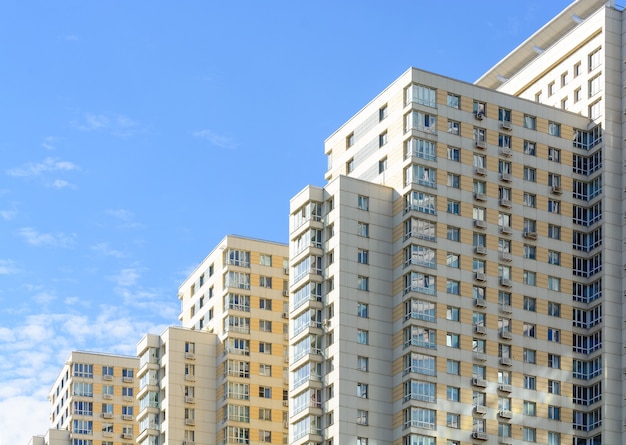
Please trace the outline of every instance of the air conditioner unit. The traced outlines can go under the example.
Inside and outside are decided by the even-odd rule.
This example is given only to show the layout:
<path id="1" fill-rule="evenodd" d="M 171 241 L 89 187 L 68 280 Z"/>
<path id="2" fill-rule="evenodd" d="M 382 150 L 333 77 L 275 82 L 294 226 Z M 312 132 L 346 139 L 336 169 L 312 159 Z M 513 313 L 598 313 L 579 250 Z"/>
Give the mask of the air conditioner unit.
<path id="1" fill-rule="evenodd" d="M 183 445 L 195 445 L 195 442 L 193 441 L 183 440 Z"/>
<path id="2" fill-rule="evenodd" d="M 483 193 L 474 193 L 474 199 L 477 200 L 482 201 L 486 201 L 487 198 L 485 194 Z"/>
<path id="3" fill-rule="evenodd" d="M 478 140 L 474 142 L 476 143 L 475 144 L 476 148 L 482 149 L 486 149 L 487 145 L 486 141 L 482 140 Z"/>
<path id="4" fill-rule="evenodd" d="M 188 396 L 186 396 L 185 399 L 185 403 L 193 404 L 194 402 L 194 397 Z"/>
<path id="5" fill-rule="evenodd" d="M 196 380 L 194 375 L 185 374 L 187 375 L 185 375 L 185 380 L 188 381 L 192 382 Z"/>
<path id="6" fill-rule="evenodd" d="M 504 392 L 512 392 L 512 385 L 506 384 L 499 384 L 498 386 L 498 390 Z"/>
<path id="7" fill-rule="evenodd" d="M 133 377 L 123 377 L 122 381 L 125 383 L 133 383 L 134 380 Z"/>
<path id="8" fill-rule="evenodd" d="M 499 410 L 497 415 L 503 418 L 510 419 L 512 418 L 512 412 L 509 410 Z"/>
<path id="9" fill-rule="evenodd" d="M 122 436 L 122 438 L 127 439 L 132 439 L 133 437 L 133 435 L 129 433 L 123 433 Z"/>
<path id="10" fill-rule="evenodd" d="M 111 399 L 114 397 L 110 394 L 104 394 L 103 397 L 105 399 Z"/>
<path id="11" fill-rule="evenodd" d="M 329 327 L 331 325 L 331 321 L 328 319 L 324 319 L 322 322 L 322 326 L 327 327 Z"/>
<path id="12" fill-rule="evenodd" d="M 478 175 L 483 176 L 487 175 L 487 169 L 483 167 L 475 167 L 474 169 L 474 173 Z"/>
<path id="13" fill-rule="evenodd" d="M 104 375 L 103 377 L 103 381 L 104 380 L 110 381 L 113 380 L 113 376 L 109 375 Z"/>
<path id="14" fill-rule="evenodd" d="M 484 117 L 484 112 L 480 111 L 481 112 L 476 112 L 474 113 L 475 119 L 480 120 L 482 120 Z"/>
<path id="15" fill-rule="evenodd" d="M 509 279 L 504 278 L 500 278 L 500 285 L 506 287 L 512 287 L 513 282 Z"/>
<path id="16" fill-rule="evenodd" d="M 512 177 L 510 173 L 500 173 L 500 178 L 502 181 L 509 182 L 512 180 Z"/>
<path id="17" fill-rule="evenodd" d="M 472 438 L 474 439 L 483 440 L 487 440 L 488 438 L 488 436 L 486 432 L 473 432 L 472 434 Z"/>
<path id="18" fill-rule="evenodd" d="M 485 326 L 483 325 L 475 325 L 474 328 L 474 332 L 478 334 L 486 334 L 487 331 Z"/>
<path id="19" fill-rule="evenodd" d="M 508 252 L 501 252 L 500 255 L 500 259 L 504 261 L 512 261 L 512 254 Z"/>
<path id="20" fill-rule="evenodd" d="M 486 414 L 487 412 L 487 407 L 482 405 L 475 405 L 474 407 L 474 411 L 478 414 Z"/>
<path id="21" fill-rule="evenodd" d="M 102 418 L 113 418 L 113 413 L 102 413 Z"/>
<path id="22" fill-rule="evenodd" d="M 502 199 L 499 200 L 499 204 L 503 207 L 507 207 L 508 208 L 512 207 L 512 204 L 511 200 L 502 198 L 504 199 Z"/>
<path id="23" fill-rule="evenodd" d="M 192 352 L 186 352 L 185 354 L 185 358 L 188 359 L 192 360 L 195 359 L 195 354 Z"/>
<path id="24" fill-rule="evenodd" d="M 512 359 L 508 357 L 503 357 L 501 358 L 500 359 L 500 364 L 504 366 L 512 366 Z"/>
<path id="25" fill-rule="evenodd" d="M 558 195 L 560 195 L 562 194 L 562 190 L 561 186 L 555 185 L 554 184 L 551 188 L 551 193 Z"/>
<path id="26" fill-rule="evenodd" d="M 503 339 L 509 340 L 512 339 L 512 334 L 510 331 L 506 330 L 501 330 L 500 333 L 500 337 Z"/>
<path id="27" fill-rule="evenodd" d="M 507 304 L 502 304 L 500 307 L 501 312 L 506 313 L 512 313 L 512 306 Z"/>
<path id="28" fill-rule="evenodd" d="M 185 424 L 188 425 L 195 425 L 195 419 L 186 418 L 185 420 Z"/>
<path id="29" fill-rule="evenodd" d="M 510 157 L 512 153 L 510 148 L 505 147 L 501 147 L 503 148 L 500 148 L 500 154 L 506 157 Z"/>
<path id="30" fill-rule="evenodd" d="M 533 231 L 524 231 L 523 236 L 525 238 L 535 240 L 537 239 L 537 232 Z"/>
<path id="31" fill-rule="evenodd" d="M 474 220 L 474 226 L 477 228 L 485 229 L 487 226 L 486 222 L 482 220 Z"/>
<path id="32" fill-rule="evenodd" d="M 506 235 L 511 235 L 512 233 L 512 228 L 509 226 L 501 226 L 500 229 L 500 233 Z"/>
<path id="33" fill-rule="evenodd" d="M 474 248 L 474 252 L 477 254 L 484 255 L 487 253 L 487 248 L 484 246 L 475 246 Z"/>
<path id="34" fill-rule="evenodd" d="M 473 378 L 472 379 L 472 385 L 475 386 L 482 387 L 486 387 L 487 385 L 487 383 L 485 379 L 475 377 Z"/>
<path id="35" fill-rule="evenodd" d="M 283 290 L 282 293 L 283 296 L 285 297 L 289 295 L 289 291 L 287 290 Z"/>
<path id="36" fill-rule="evenodd" d="M 122 420 L 129 420 L 127 421 L 133 420 L 133 416 L 131 415 L 123 415 L 121 416 Z"/>
<path id="37" fill-rule="evenodd" d="M 282 318 L 286 319 L 288 318 L 288 314 L 287 312 L 283 312 L 282 314 Z"/>
<path id="38" fill-rule="evenodd" d="M 474 360 L 481 361 L 486 361 L 487 359 L 487 355 L 483 353 L 479 352 L 475 352 L 473 355 Z"/>
<path id="39" fill-rule="evenodd" d="M 486 274 L 482 272 L 475 272 L 474 279 L 478 281 L 486 281 Z"/>
<path id="40" fill-rule="evenodd" d="M 483 298 L 475 298 L 474 301 L 474 306 L 479 307 L 486 307 L 486 300 Z"/>
<path id="41" fill-rule="evenodd" d="M 500 126 L 503 130 L 507 130 L 508 131 L 512 130 L 512 125 L 510 121 L 502 121 Z"/>

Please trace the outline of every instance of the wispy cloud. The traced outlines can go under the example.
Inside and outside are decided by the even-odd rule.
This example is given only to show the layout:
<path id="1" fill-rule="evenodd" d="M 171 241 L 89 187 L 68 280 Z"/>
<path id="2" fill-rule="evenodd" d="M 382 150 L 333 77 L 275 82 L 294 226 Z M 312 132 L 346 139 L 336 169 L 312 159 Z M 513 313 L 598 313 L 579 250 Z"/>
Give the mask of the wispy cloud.
<path id="1" fill-rule="evenodd" d="M 0 259 L 0 275 L 10 275 L 18 273 L 19 271 L 13 260 L 7 259 Z"/>
<path id="2" fill-rule="evenodd" d="M 44 138 L 41 144 L 44 149 L 49 150 L 53 150 L 56 148 L 55 144 L 58 139 L 57 138 L 52 136 L 49 136 Z"/>
<path id="3" fill-rule="evenodd" d="M 125 209 L 109 209 L 105 211 L 109 215 L 115 218 L 125 222 L 131 221 L 134 218 L 134 214 L 130 211 Z"/>
<path id="4" fill-rule="evenodd" d="M 8 221 L 13 219 L 17 216 L 18 212 L 15 210 L 0 210 L 0 218 L 1 218 Z"/>
<path id="5" fill-rule="evenodd" d="M 68 188 L 75 188 L 75 186 L 67 181 L 59 179 L 57 179 L 50 183 L 50 187 L 59 189 Z"/>
<path id="6" fill-rule="evenodd" d="M 236 143 L 232 138 L 219 134 L 209 129 L 203 129 L 192 133 L 193 136 L 202 139 L 206 140 L 213 145 L 220 148 L 228 149 L 232 149 L 236 148 Z"/>
<path id="7" fill-rule="evenodd" d="M 118 274 L 111 277 L 112 281 L 114 281 L 117 287 L 127 287 L 132 286 L 136 284 L 139 277 L 139 270 L 135 268 L 127 268 L 121 270 Z"/>
<path id="8" fill-rule="evenodd" d="M 111 248 L 107 242 L 103 242 L 91 246 L 92 250 L 103 255 L 112 257 L 117 258 L 123 258 L 127 256 L 124 252 Z"/>
<path id="9" fill-rule="evenodd" d="M 70 235 L 62 233 L 41 233 L 30 227 L 23 227 L 18 230 L 18 234 L 29 244 L 33 246 L 44 246 L 68 248 L 73 246 L 75 242 L 75 234 Z"/>
<path id="10" fill-rule="evenodd" d="M 75 164 L 69 161 L 64 161 L 53 158 L 45 158 L 42 162 L 34 163 L 27 163 L 20 167 L 13 168 L 6 171 L 8 175 L 15 177 L 29 177 L 38 176 L 48 172 L 69 171 L 80 170 L 80 168 Z"/>
<path id="11" fill-rule="evenodd" d="M 129 137 L 141 133 L 145 133 L 147 130 L 145 126 L 127 116 L 115 114 L 100 113 L 102 114 L 85 113 L 80 120 L 72 122 L 75 127 L 83 131 L 105 131 L 115 136 L 122 137 Z"/>

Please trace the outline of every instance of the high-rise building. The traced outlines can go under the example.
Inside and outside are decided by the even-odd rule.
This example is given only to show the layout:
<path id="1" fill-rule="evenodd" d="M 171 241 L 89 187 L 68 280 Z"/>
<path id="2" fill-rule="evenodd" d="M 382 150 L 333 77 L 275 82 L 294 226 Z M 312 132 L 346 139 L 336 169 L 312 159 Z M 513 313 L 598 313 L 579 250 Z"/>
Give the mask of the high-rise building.
<path id="1" fill-rule="evenodd" d="M 139 421 L 138 443 L 144 445 L 225 443 L 283 443 L 287 440 L 288 358 L 288 281 L 288 245 L 235 236 L 226 236 L 189 276 L 180 287 L 178 296 L 181 301 L 180 319 L 183 328 L 169 328 L 161 335 L 148 335 L 139 343 L 138 354 L 140 358 Z"/>
<path id="2" fill-rule="evenodd" d="M 138 389 L 138 383 L 135 377 L 138 366 L 138 359 L 134 357 L 97 353 L 74 351 L 70 355 L 55 382 L 49 394 L 51 405 L 51 428 L 46 435 L 33 437 L 32 445 L 89 445 L 93 444 L 112 445 L 130 445 L 135 443 L 137 406 L 135 397 Z"/>
<path id="3" fill-rule="evenodd" d="M 290 207 L 290 443 L 298 445 L 379 444 L 407 445 L 514 444 L 526 443 L 592 445 L 624 443 L 624 229 L 624 108 L 624 12 L 603 1 L 586 0 L 571 5 L 473 84 L 410 68 L 325 141 L 328 166 L 323 187 L 308 186 L 292 199 Z"/>

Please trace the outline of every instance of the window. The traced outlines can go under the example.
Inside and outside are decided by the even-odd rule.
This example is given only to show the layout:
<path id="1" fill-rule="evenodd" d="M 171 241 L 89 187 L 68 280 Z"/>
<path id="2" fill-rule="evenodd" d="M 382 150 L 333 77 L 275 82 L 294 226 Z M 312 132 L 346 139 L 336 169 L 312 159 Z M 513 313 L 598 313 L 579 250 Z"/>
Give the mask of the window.
<path id="1" fill-rule="evenodd" d="M 523 335 L 527 337 L 536 337 L 536 325 L 530 323 L 524 322 L 523 327 Z"/>
<path id="2" fill-rule="evenodd" d="M 474 101 L 473 104 L 473 113 L 475 114 L 476 118 L 481 119 L 485 116 L 486 109 L 486 105 L 484 102 Z"/>
<path id="3" fill-rule="evenodd" d="M 549 224 L 548 229 L 548 237 L 552 239 L 560 240 L 560 234 L 561 230 L 560 226 Z"/>
<path id="4" fill-rule="evenodd" d="M 532 182 L 536 182 L 536 169 L 534 168 L 529 167 L 525 166 L 523 172 L 524 176 L 524 180 Z"/>
<path id="5" fill-rule="evenodd" d="M 459 402 L 460 400 L 460 388 L 456 387 L 448 386 L 447 389 L 447 400 Z"/>
<path id="6" fill-rule="evenodd" d="M 536 116 L 524 115 L 524 127 L 530 129 L 535 130 L 536 128 Z"/>
<path id="7" fill-rule="evenodd" d="M 535 94 L 535 102 L 540 103 L 542 102 L 542 91 L 540 91 Z"/>
<path id="8" fill-rule="evenodd" d="M 357 411 L 357 424 L 362 425 L 368 425 L 368 411 L 359 409 Z"/>
<path id="9" fill-rule="evenodd" d="M 531 156 L 536 156 L 537 154 L 537 146 L 538 145 L 533 142 L 528 141 L 524 141 L 524 154 Z"/>
<path id="10" fill-rule="evenodd" d="M 561 86 L 564 86 L 568 84 L 570 80 L 570 76 L 568 70 L 561 75 Z"/>
<path id="11" fill-rule="evenodd" d="M 569 106 L 569 99 L 567 96 L 561 100 L 561 109 L 566 110 Z"/>
<path id="12" fill-rule="evenodd" d="M 460 338 L 459 334 L 452 333 L 448 333 L 446 336 L 446 346 L 453 348 L 457 348 L 457 350 L 460 346 Z"/>
<path id="13" fill-rule="evenodd" d="M 561 285 L 560 278 L 551 276 L 549 276 L 548 279 L 548 289 L 556 291 L 560 291 Z"/>
<path id="14" fill-rule="evenodd" d="M 259 397 L 264 398 L 271 398 L 271 389 L 273 388 L 263 386 L 259 386 L 259 391 L 258 393 Z"/>
<path id="15" fill-rule="evenodd" d="M 523 271 L 523 283 L 527 285 L 535 286 L 536 284 L 536 273 L 532 271 L 525 271 L 527 270 Z"/>
<path id="16" fill-rule="evenodd" d="M 526 347 L 523 351 L 523 358 L 524 362 L 529 363 L 535 364 L 536 362 L 536 351 L 531 349 L 526 349 Z"/>
<path id="17" fill-rule="evenodd" d="M 357 201 L 357 205 L 358 209 L 368 211 L 369 209 L 369 197 L 361 195 L 358 195 Z"/>
<path id="18" fill-rule="evenodd" d="M 365 291 L 369 291 L 369 278 L 364 276 L 358 276 L 357 285 L 357 289 Z"/>
<path id="19" fill-rule="evenodd" d="M 272 347 L 271 343 L 263 342 L 259 342 L 259 352 L 262 353 L 267 354 L 271 354 L 271 347 Z"/>
<path id="20" fill-rule="evenodd" d="M 346 148 L 349 148 L 353 146 L 355 141 L 354 133 L 350 133 L 346 138 Z"/>
<path id="21" fill-rule="evenodd" d="M 523 199 L 524 205 L 530 207 L 535 208 L 536 206 L 536 195 L 534 194 L 526 193 L 526 191 L 523 195 Z"/>
<path id="22" fill-rule="evenodd" d="M 600 54 L 600 48 L 598 48 L 588 55 L 588 70 L 591 71 L 598 67 L 601 63 Z"/>
<path id="23" fill-rule="evenodd" d="M 523 380 L 523 384 L 525 389 L 535 390 L 536 388 L 536 377 L 534 376 L 524 375 Z"/>
<path id="24" fill-rule="evenodd" d="M 548 253 L 548 262 L 549 264 L 560 265 L 560 252 L 556 251 L 549 250 Z"/>
<path id="25" fill-rule="evenodd" d="M 447 212 L 451 214 L 456 214 L 456 215 L 460 214 L 460 202 L 458 201 L 452 200 L 448 200 L 447 203 Z"/>
<path id="26" fill-rule="evenodd" d="M 460 122 L 451 120 L 448 120 L 448 127 L 447 132 L 451 134 L 458 135 L 460 134 L 460 126 L 461 126 Z"/>
<path id="27" fill-rule="evenodd" d="M 270 321 L 264 320 L 260 320 L 259 325 L 259 327 L 260 331 L 267 332 L 271 332 L 272 330 L 272 322 Z"/>
<path id="28" fill-rule="evenodd" d="M 555 369 L 560 369 L 560 361 L 561 357 L 558 355 L 552 354 L 548 354 L 548 367 Z"/>
<path id="29" fill-rule="evenodd" d="M 368 445 L 368 438 L 362 437 L 357 437 L 357 441 L 356 445 Z"/>
<path id="30" fill-rule="evenodd" d="M 369 224 L 367 223 L 362 222 L 358 222 L 358 230 L 357 234 L 362 237 L 369 237 Z"/>
<path id="31" fill-rule="evenodd" d="M 368 318 L 368 304 L 362 303 L 358 303 L 357 306 L 357 316 L 363 318 Z"/>
<path id="32" fill-rule="evenodd" d="M 560 137 L 561 129 L 561 127 L 559 123 L 551 122 L 551 120 L 548 124 L 548 134 L 555 136 Z"/>
<path id="33" fill-rule="evenodd" d="M 134 397 L 134 388 L 132 387 L 123 387 L 122 390 L 122 396 L 125 397 Z"/>
<path id="34" fill-rule="evenodd" d="M 556 317 L 560 317 L 560 313 L 561 307 L 560 303 L 549 302 L 548 305 L 548 315 Z"/>
<path id="35" fill-rule="evenodd" d="M 476 221 L 486 221 L 486 210 L 485 208 L 477 207 L 473 207 L 473 220 Z"/>
<path id="36" fill-rule="evenodd" d="M 346 162 L 346 174 L 348 174 L 354 171 L 355 165 L 354 158 L 352 158 Z"/>
<path id="37" fill-rule="evenodd" d="M 452 321 L 460 321 L 460 309 L 457 307 L 448 306 L 446 312 L 446 319 Z"/>
<path id="38" fill-rule="evenodd" d="M 525 427 L 523 427 L 523 440 L 529 442 L 535 442 L 536 440 L 536 432 L 535 428 Z"/>
<path id="39" fill-rule="evenodd" d="M 582 92 L 581 88 L 576 88 L 574 92 L 574 101 L 575 103 L 579 102 L 582 98 Z"/>
<path id="40" fill-rule="evenodd" d="M 446 292 L 451 294 L 458 295 L 460 294 L 460 282 L 456 280 L 447 280 L 446 283 Z"/>
<path id="41" fill-rule="evenodd" d="M 532 416 L 536 416 L 536 403 L 534 402 L 528 401 L 524 401 L 523 404 L 523 414 L 525 415 Z"/>
<path id="42" fill-rule="evenodd" d="M 460 242 L 460 229 L 461 228 L 448 226 L 447 228 L 447 232 L 446 236 L 448 240 Z"/>
<path id="43" fill-rule="evenodd" d="M 552 380 L 548 380 L 548 393 L 554 394 L 556 395 L 560 395 L 561 391 L 560 386 L 560 382 L 558 381 Z"/>
<path id="44" fill-rule="evenodd" d="M 460 97 L 457 95 L 453 95 L 455 94 L 448 93 L 447 96 L 447 105 L 450 107 L 458 109 L 460 108 Z"/>
<path id="45" fill-rule="evenodd" d="M 459 259 L 459 255 L 455 253 L 452 253 L 448 252 L 447 255 L 447 266 L 453 268 L 459 268 L 460 261 Z"/>
<path id="46" fill-rule="evenodd" d="M 559 407 L 550 405 L 549 407 L 548 405 L 548 419 L 555 420 L 560 420 L 560 409 Z"/>
<path id="47" fill-rule="evenodd" d="M 379 165 L 378 163 L 379 169 L 379 174 L 382 173 L 387 170 L 387 157 L 382 158 L 384 159 L 379 160 Z"/>
<path id="48" fill-rule="evenodd" d="M 368 337 L 369 335 L 368 331 L 359 329 L 357 332 L 357 343 L 359 344 L 368 345 L 369 341 Z"/>
<path id="49" fill-rule="evenodd" d="M 454 428 L 460 428 L 460 416 L 459 414 L 447 413 L 447 427 Z"/>
<path id="50" fill-rule="evenodd" d="M 368 357 L 361 356 L 357 356 L 357 370 L 365 372 L 368 372 L 369 362 L 369 361 Z"/>
<path id="51" fill-rule="evenodd" d="M 270 255 L 261 254 L 260 257 L 260 265 L 267 266 L 272 266 L 272 256 Z"/>
<path id="52" fill-rule="evenodd" d="M 575 77 L 579 76 L 582 73 L 581 62 L 577 62 L 574 66 L 573 68 L 574 76 Z"/>
<path id="53" fill-rule="evenodd" d="M 271 311 L 272 309 L 272 301 L 269 299 L 264 298 L 260 298 L 259 305 L 260 309 L 269 310 Z"/>
<path id="54" fill-rule="evenodd" d="M 561 445 L 560 434 L 561 433 L 555 432 L 548 432 L 548 441 L 547 445 Z"/>
<path id="55" fill-rule="evenodd" d="M 554 162 L 560 163 L 561 157 L 561 150 L 556 148 L 549 147 L 548 150 L 548 160 Z"/>
<path id="56" fill-rule="evenodd" d="M 548 84 L 548 96 L 552 96 L 554 94 L 555 90 L 555 82 L 552 82 Z"/>
<path id="57" fill-rule="evenodd" d="M 449 187 L 456 188 L 460 188 L 460 175 L 451 173 L 447 173 L 447 186 Z"/>
<path id="58" fill-rule="evenodd" d="M 259 375 L 266 376 L 271 376 L 272 372 L 271 371 L 271 365 L 267 364 L 260 364 L 259 367 Z"/>
<path id="59" fill-rule="evenodd" d="M 501 148 L 511 149 L 511 136 L 509 135 L 499 134 L 499 141 L 498 146 Z"/>
<path id="60" fill-rule="evenodd" d="M 523 257 L 527 259 L 536 259 L 536 247 L 531 245 L 527 245 L 525 244 L 523 248 Z"/>
<path id="61" fill-rule="evenodd" d="M 272 279 L 271 277 L 261 276 L 260 279 L 260 286 L 263 287 L 268 288 L 272 288 Z"/>
<path id="62" fill-rule="evenodd" d="M 387 142 L 388 138 L 387 135 L 388 135 L 387 131 L 385 131 L 379 135 L 379 147 L 380 147 L 384 146 Z"/>
<path id="63" fill-rule="evenodd" d="M 385 119 L 388 115 L 388 105 L 386 104 L 379 109 L 379 121 L 381 121 Z"/>
<path id="64" fill-rule="evenodd" d="M 450 160 L 458 162 L 460 161 L 460 149 L 453 147 L 448 146 L 447 151 L 447 158 Z"/>
<path id="65" fill-rule="evenodd" d="M 106 380 L 106 377 L 113 377 L 114 373 L 113 367 L 111 366 L 103 366 L 102 369 L 102 374 L 105 378 Z"/>
<path id="66" fill-rule="evenodd" d="M 460 361 L 448 359 L 446 365 L 446 371 L 448 374 L 455 375 L 460 375 Z"/>
<path id="67" fill-rule="evenodd" d="M 358 249 L 357 255 L 357 259 L 358 263 L 363 264 L 368 264 L 368 250 L 360 249 Z"/>

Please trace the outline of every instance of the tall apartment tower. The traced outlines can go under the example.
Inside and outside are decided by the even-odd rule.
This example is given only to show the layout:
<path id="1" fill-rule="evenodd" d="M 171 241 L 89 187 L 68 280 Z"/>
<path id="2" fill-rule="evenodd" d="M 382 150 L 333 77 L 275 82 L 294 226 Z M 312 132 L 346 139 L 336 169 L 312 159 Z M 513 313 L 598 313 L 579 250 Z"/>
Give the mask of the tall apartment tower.
<path id="1" fill-rule="evenodd" d="M 181 301 L 180 319 L 183 328 L 169 328 L 160 336 L 148 335 L 139 343 L 138 352 L 141 361 L 139 402 L 140 406 L 138 443 L 147 445 L 184 444 L 232 444 L 285 443 L 287 439 L 288 415 L 288 325 L 288 245 L 235 236 L 226 236 L 180 286 L 178 297 Z"/>
<path id="2" fill-rule="evenodd" d="M 138 366 L 138 359 L 134 357 L 75 351 L 70 354 L 51 390 L 49 396 L 52 408 L 51 415 L 51 428 L 45 436 L 33 436 L 32 445 L 131 445 L 135 443 L 135 434 L 138 428 L 134 417 L 137 413 L 136 398 L 138 383 L 135 377 Z"/>
<path id="3" fill-rule="evenodd" d="M 601 1 L 576 1 L 473 85 L 416 69 L 409 69 L 325 141 L 328 166 L 325 187 L 308 186 L 292 199 L 290 209 L 290 375 L 290 444 L 424 445 L 501 444 L 598 445 L 624 443 L 624 265 L 624 137 L 624 13 Z"/>

